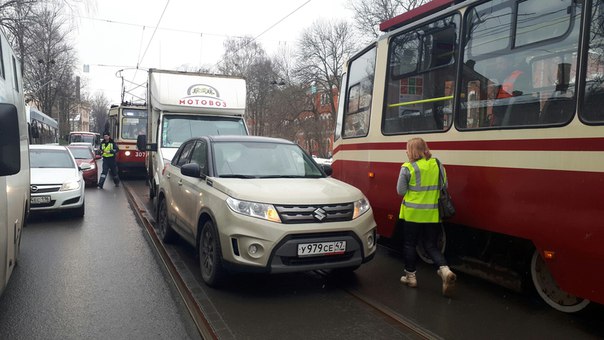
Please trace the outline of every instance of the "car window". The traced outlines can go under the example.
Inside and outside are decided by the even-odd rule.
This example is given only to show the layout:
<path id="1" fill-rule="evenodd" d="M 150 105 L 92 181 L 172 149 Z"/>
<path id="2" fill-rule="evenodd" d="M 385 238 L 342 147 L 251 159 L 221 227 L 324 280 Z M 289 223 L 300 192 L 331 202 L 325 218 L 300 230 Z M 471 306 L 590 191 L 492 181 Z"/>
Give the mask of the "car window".
<path id="1" fill-rule="evenodd" d="M 190 163 L 194 162 L 198 164 L 201 168 L 203 174 L 207 174 L 207 145 L 205 141 L 204 140 L 200 140 L 196 142 L 195 146 L 192 151 Z"/>
<path id="2" fill-rule="evenodd" d="M 265 178 L 288 177 L 323 177 L 322 173 L 305 152 L 295 144 L 258 142 L 216 142 L 213 146 L 216 175 L 220 177 L 250 177 Z"/>
<path id="3" fill-rule="evenodd" d="M 67 150 L 40 150 L 30 149 L 30 168 L 75 168 L 75 164 L 72 157 Z"/>
<path id="4" fill-rule="evenodd" d="M 178 156 L 174 161 L 172 164 L 179 167 L 185 164 L 189 161 L 194 144 L 194 141 L 190 141 L 182 146 L 181 150 L 178 152 Z"/>
<path id="5" fill-rule="evenodd" d="M 94 158 L 91 151 L 89 149 L 85 148 L 69 148 L 75 159 L 89 159 Z"/>

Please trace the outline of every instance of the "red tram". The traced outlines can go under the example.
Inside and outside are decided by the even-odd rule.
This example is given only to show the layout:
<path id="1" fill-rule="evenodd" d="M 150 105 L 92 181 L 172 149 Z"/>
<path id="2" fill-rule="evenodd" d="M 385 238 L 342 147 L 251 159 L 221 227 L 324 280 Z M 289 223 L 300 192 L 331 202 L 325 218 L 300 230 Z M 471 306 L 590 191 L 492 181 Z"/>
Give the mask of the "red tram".
<path id="1" fill-rule="evenodd" d="M 380 27 L 384 33 L 377 41 L 360 52 L 348 62 L 343 84 L 334 145 L 333 176 L 359 187 L 370 200 L 381 237 L 390 238 L 395 232 L 401 199 L 396 192 L 396 181 L 405 156 L 406 140 L 421 136 L 446 167 L 450 184 L 449 190 L 459 212 L 443 229 L 443 247 L 447 255 L 493 267 L 508 267 L 518 277 L 531 278 L 540 296 L 551 306 L 563 312 L 578 312 L 591 301 L 604 303 L 604 226 L 604 109 L 604 1 L 478 0 L 436 0 L 383 23 Z"/>
<path id="2" fill-rule="evenodd" d="M 146 135 L 147 121 L 148 114 L 146 105 L 142 104 L 141 105 L 125 103 L 121 105 L 112 105 L 109 111 L 109 128 L 112 136 L 119 149 L 116 158 L 117 167 L 120 174 L 131 172 L 137 172 L 146 173 L 146 152 L 137 150 L 136 145 L 138 135 Z"/>

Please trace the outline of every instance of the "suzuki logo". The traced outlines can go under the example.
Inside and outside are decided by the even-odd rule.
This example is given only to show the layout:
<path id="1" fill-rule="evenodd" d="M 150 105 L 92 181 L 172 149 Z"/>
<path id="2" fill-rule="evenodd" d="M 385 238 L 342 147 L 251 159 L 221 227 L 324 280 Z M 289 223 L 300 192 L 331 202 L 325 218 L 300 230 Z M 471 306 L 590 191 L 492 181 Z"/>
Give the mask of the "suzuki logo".
<path id="1" fill-rule="evenodd" d="M 321 221 L 326 218 L 326 211 L 321 208 L 317 208 L 314 212 L 314 216 L 317 220 Z"/>
<path id="2" fill-rule="evenodd" d="M 36 185 L 32 185 L 31 188 L 31 192 L 36 192 L 38 191 L 38 187 Z"/>

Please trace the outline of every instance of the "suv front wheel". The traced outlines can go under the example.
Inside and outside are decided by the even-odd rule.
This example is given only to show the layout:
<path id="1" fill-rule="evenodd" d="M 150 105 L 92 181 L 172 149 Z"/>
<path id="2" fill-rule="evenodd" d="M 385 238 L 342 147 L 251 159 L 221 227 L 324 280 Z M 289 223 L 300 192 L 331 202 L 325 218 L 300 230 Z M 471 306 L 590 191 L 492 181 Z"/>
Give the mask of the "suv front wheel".
<path id="1" fill-rule="evenodd" d="M 158 219 L 158 233 L 161 240 L 165 243 L 169 243 L 173 242 L 176 238 L 176 233 L 171 227 L 168 219 L 167 210 L 167 205 L 165 199 L 161 199 L 159 204 Z"/>
<path id="2" fill-rule="evenodd" d="M 200 231 L 200 237 L 198 247 L 200 267 L 203 280 L 208 285 L 214 287 L 219 285 L 222 281 L 225 275 L 225 272 L 221 263 L 221 254 L 220 243 L 217 231 L 212 221 L 209 220 L 204 223 L 202 228 Z"/>

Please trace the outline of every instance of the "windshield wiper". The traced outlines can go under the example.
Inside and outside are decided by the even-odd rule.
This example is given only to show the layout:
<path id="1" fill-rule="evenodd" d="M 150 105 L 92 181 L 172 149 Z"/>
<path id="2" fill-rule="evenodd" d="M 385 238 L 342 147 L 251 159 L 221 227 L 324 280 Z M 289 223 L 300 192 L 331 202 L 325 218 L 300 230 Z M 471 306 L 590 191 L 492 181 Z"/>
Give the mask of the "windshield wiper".
<path id="1" fill-rule="evenodd" d="M 266 176 L 259 176 L 259 178 L 321 178 L 324 176 L 320 175 L 305 175 L 307 176 L 300 175 L 268 175 Z"/>
<path id="2" fill-rule="evenodd" d="M 244 179 L 257 178 L 257 176 L 248 175 L 236 174 L 222 174 L 224 175 L 220 175 L 217 177 L 224 178 L 242 178 Z"/>

